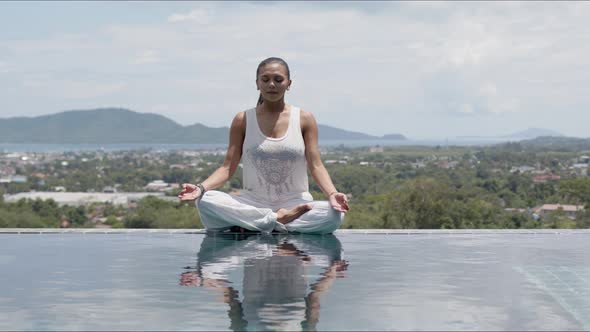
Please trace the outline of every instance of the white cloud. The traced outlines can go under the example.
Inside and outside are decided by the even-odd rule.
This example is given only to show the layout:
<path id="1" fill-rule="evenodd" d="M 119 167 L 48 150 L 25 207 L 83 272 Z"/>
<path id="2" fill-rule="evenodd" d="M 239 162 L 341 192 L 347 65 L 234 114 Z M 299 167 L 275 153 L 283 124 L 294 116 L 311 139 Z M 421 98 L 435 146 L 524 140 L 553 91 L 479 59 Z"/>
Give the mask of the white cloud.
<path id="1" fill-rule="evenodd" d="M 141 52 L 133 62 L 135 64 L 146 64 L 157 63 L 161 61 L 157 51 L 153 50 L 147 50 L 142 52 Z"/>
<path id="2" fill-rule="evenodd" d="M 475 112 L 473 106 L 469 104 L 462 104 L 457 112 L 467 114 L 472 114 Z"/>
<path id="3" fill-rule="evenodd" d="M 0 61 L 0 73 L 5 73 L 9 71 L 10 71 L 10 66 L 6 63 L 2 61 Z"/>
<path id="4" fill-rule="evenodd" d="M 196 9 L 184 14 L 173 14 L 168 17 L 168 22 L 174 23 L 190 21 L 196 22 L 200 24 L 208 24 L 210 19 L 209 14 L 205 10 L 201 9 Z"/>
<path id="5" fill-rule="evenodd" d="M 493 97 L 497 96 L 498 92 L 496 85 L 490 82 L 486 82 L 483 86 L 480 87 L 480 93 L 485 96 Z"/>
<path id="6" fill-rule="evenodd" d="M 193 10 L 163 13 L 160 22 L 134 24 L 122 22 L 98 27 L 91 35 L 72 33 L 28 40 L 5 41 L 4 46 L 9 51 L 2 61 L 21 71 L 12 72 L 11 80 L 34 82 L 41 76 L 45 85 L 56 91 L 66 110 L 67 100 L 94 97 L 96 102 L 136 105 L 144 109 L 168 109 L 165 115 L 185 124 L 200 122 L 211 125 L 226 125 L 235 112 L 250 106 L 257 96 L 254 84 L 254 72 L 259 61 L 269 56 L 283 56 L 290 64 L 294 81 L 288 100 L 314 111 L 319 122 L 349 128 L 370 128 L 376 134 L 402 131 L 409 136 L 418 136 L 429 122 L 435 133 L 464 131 L 481 123 L 504 130 L 507 122 L 516 129 L 528 128 L 530 115 L 551 114 L 561 104 L 579 108 L 580 117 L 590 120 L 583 112 L 590 100 L 584 90 L 589 83 L 590 64 L 586 60 L 590 55 L 590 45 L 584 41 L 590 30 L 584 19 L 590 14 L 590 3 L 448 3 L 430 2 L 379 4 L 364 10 L 362 4 L 328 3 L 317 4 L 294 2 L 268 3 L 237 3 L 200 4 Z M 189 109 L 198 110 L 199 119 L 190 117 Z M 426 120 L 425 114 L 441 116 L 438 120 Z M 0 87 L 10 84 L 8 79 L 0 78 Z M 0 107 L 13 104 L 15 100 L 6 99 Z M 458 125 L 457 116 L 471 123 Z M 358 116 L 360 110 L 375 116 Z M 130 63 L 150 66 L 129 66 Z M 7 67 L 0 64 L 0 73 Z"/>
<path id="7" fill-rule="evenodd" d="M 27 89 L 28 93 L 32 96 L 45 96 L 63 98 L 67 100 L 73 100 L 86 99 L 112 95 L 114 93 L 122 91 L 125 88 L 126 84 L 121 82 L 94 82 L 83 80 L 79 81 L 63 79 L 40 79 L 36 80 L 26 80 L 22 82 L 23 87 Z"/>

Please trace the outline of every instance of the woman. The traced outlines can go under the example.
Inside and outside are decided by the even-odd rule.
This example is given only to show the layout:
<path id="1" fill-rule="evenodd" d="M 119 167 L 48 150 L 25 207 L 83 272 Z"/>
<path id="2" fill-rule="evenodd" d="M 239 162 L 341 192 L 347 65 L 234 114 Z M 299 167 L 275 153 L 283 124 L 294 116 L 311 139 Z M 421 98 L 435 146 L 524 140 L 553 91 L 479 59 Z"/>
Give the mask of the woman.
<path id="1" fill-rule="evenodd" d="M 257 106 L 235 116 L 231 125 L 229 147 L 223 164 L 201 184 L 183 184 L 179 199 L 184 200 L 195 200 L 204 226 L 209 230 L 224 230 L 236 227 L 252 231 L 270 232 L 331 233 L 338 228 L 349 208 L 346 195 L 337 191 L 320 158 L 317 125 L 313 115 L 294 106 L 286 104 L 284 98 L 291 85 L 289 66 L 281 58 L 268 58 L 259 64 L 256 74 L 256 84 L 260 94 Z M 243 189 L 238 196 L 212 190 L 221 186 L 232 177 L 241 159 L 243 167 Z M 307 172 L 308 166 L 312 176 L 329 201 L 314 201 L 309 191 Z"/>

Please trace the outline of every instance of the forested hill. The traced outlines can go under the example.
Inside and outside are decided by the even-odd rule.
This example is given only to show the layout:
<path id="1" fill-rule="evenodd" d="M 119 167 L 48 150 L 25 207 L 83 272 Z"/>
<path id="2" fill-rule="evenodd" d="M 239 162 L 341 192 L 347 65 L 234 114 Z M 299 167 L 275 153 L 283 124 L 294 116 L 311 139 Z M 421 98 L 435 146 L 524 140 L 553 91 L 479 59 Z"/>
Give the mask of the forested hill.
<path id="1" fill-rule="evenodd" d="M 200 124 L 185 127 L 161 115 L 135 112 L 126 109 L 106 108 L 100 109 L 77 111 L 70 111 L 54 114 L 35 117 L 20 117 L 4 119 L 0 119 L 0 142 L 13 143 L 93 143 L 97 144 L 120 143 L 175 143 L 198 142 L 204 140 L 208 143 L 221 143 L 226 141 L 228 136 L 228 128 L 210 128 Z"/>
<path id="2" fill-rule="evenodd" d="M 528 150 L 533 151 L 537 150 L 544 151 L 590 151 L 590 138 L 563 137 L 543 136 L 528 140 L 523 140 L 517 143 L 519 149 L 525 148 Z M 510 146 L 510 143 L 506 144 Z"/>
<path id="3" fill-rule="evenodd" d="M 183 126 L 161 115 L 148 113 L 140 113 L 125 109 L 117 108 L 103 108 L 90 110 L 76 110 L 35 117 L 17 117 L 0 119 L 0 143 L 62 143 L 73 144 L 77 143 L 94 144 L 133 143 L 227 143 L 229 135 L 229 127 L 212 128 L 199 123 L 188 126 Z M 323 125 L 318 125 L 320 139 L 344 139 L 348 140 L 369 139 L 378 139 L 383 138 Z M 406 139 L 402 135 L 394 134 L 384 138 Z"/>

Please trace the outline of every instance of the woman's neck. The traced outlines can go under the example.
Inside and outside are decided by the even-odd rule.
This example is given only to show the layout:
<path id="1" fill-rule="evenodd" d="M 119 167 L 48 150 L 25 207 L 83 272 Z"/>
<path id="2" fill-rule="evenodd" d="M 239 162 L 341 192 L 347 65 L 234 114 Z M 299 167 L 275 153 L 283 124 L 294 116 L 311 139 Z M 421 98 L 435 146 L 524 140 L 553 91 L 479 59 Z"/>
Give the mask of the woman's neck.
<path id="1" fill-rule="evenodd" d="M 261 106 L 260 110 L 264 112 L 281 112 L 285 109 L 286 105 L 283 98 L 279 101 L 273 102 L 265 101 L 259 106 Z"/>

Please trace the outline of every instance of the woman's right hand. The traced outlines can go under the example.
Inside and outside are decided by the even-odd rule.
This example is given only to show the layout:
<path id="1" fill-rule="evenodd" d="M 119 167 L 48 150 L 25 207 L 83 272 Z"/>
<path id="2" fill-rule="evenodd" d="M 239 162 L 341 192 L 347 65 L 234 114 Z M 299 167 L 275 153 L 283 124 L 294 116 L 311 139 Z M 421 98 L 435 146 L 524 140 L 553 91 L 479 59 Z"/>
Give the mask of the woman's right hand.
<path id="1" fill-rule="evenodd" d="M 348 199 L 346 195 L 343 193 L 337 192 L 333 192 L 329 197 L 329 201 L 331 206 L 336 210 L 345 213 L 349 211 Z"/>
<path id="2" fill-rule="evenodd" d="M 195 185 L 188 183 L 189 184 L 185 183 L 186 184 L 182 184 L 182 190 L 179 194 L 178 196 L 181 201 L 189 201 L 197 199 L 201 194 L 201 189 Z"/>

